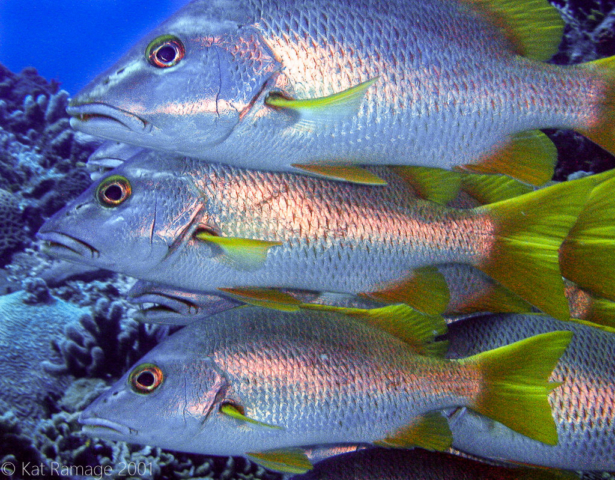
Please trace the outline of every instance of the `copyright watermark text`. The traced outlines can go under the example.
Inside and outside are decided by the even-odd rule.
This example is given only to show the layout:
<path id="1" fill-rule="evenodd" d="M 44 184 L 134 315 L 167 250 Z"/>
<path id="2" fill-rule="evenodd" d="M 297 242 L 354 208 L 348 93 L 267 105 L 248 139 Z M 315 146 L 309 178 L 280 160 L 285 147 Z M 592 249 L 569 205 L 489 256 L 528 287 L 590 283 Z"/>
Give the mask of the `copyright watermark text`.
<path id="1" fill-rule="evenodd" d="M 51 476 L 86 477 L 87 476 L 100 480 L 113 474 L 116 476 L 152 476 L 152 464 L 143 462 L 132 462 L 126 463 L 122 462 L 114 466 L 109 465 L 101 466 L 69 466 L 63 465 L 57 462 L 50 462 L 49 464 L 28 462 L 20 464 L 12 462 L 5 462 L 0 465 L 0 473 L 8 477 L 12 477 L 25 478 L 29 477 L 38 478 L 45 478 Z"/>

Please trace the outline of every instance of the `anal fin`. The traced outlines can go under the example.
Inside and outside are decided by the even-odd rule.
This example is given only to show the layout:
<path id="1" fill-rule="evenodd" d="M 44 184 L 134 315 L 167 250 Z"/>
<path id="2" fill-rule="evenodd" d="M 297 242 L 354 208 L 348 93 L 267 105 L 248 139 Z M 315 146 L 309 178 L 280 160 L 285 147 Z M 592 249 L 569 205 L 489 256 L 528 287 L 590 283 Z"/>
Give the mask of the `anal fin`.
<path id="1" fill-rule="evenodd" d="M 430 266 L 414 270 L 410 276 L 402 280 L 391 283 L 376 291 L 359 294 L 385 303 L 404 303 L 426 314 L 435 315 L 443 313 L 448 305 L 450 298 L 448 286 L 444 277 L 436 267 Z"/>
<path id="2" fill-rule="evenodd" d="M 384 185 L 388 184 L 385 180 L 363 168 L 352 165 L 336 165 L 314 164 L 292 164 L 292 167 L 307 173 L 324 177 L 331 180 L 341 181 L 345 181 L 353 183 L 368 185 Z"/>
<path id="3" fill-rule="evenodd" d="M 251 305 L 259 306 L 276 310 L 291 312 L 295 312 L 299 310 L 301 302 L 292 296 L 288 294 L 275 289 L 259 288 L 253 287 L 231 288 L 221 288 L 219 290 L 238 300 Z"/>
<path id="4" fill-rule="evenodd" d="M 461 174 L 447 170 L 426 167 L 412 166 L 390 166 L 389 168 L 411 185 L 419 197 L 439 204 L 444 205 L 453 200 L 457 195 L 461 186 Z"/>
<path id="5" fill-rule="evenodd" d="M 399 429 L 384 439 L 373 443 L 384 447 L 405 448 L 419 447 L 433 451 L 444 451 L 452 445 L 453 438 L 447 419 L 439 412 L 430 412 L 426 414 L 416 418 L 409 424 Z"/>
<path id="6" fill-rule="evenodd" d="M 301 474 L 311 470 L 313 466 L 304 451 L 300 449 L 293 448 L 291 449 L 269 450 L 264 452 L 246 453 L 246 457 L 265 468 L 284 473 L 297 474 Z"/>
<path id="7" fill-rule="evenodd" d="M 459 169 L 476 173 L 500 173 L 532 185 L 539 186 L 549 181 L 553 177 L 555 164 L 557 160 L 557 151 L 555 146 L 545 134 L 538 130 L 532 130 L 513 135 L 507 144 L 486 158 L 481 159 L 478 163 L 464 165 Z"/>

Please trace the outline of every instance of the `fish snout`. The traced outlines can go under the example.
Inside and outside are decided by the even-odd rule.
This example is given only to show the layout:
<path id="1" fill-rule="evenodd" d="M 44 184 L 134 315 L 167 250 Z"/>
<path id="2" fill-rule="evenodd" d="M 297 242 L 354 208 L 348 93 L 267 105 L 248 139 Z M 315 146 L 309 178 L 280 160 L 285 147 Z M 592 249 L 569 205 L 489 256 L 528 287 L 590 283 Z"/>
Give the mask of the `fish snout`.
<path id="1" fill-rule="evenodd" d="M 103 131 L 106 129 L 116 129 L 118 128 L 136 133 L 148 133 L 152 128 L 152 124 L 136 115 L 120 108 L 99 102 L 78 103 L 76 102 L 68 106 L 66 110 L 71 117 L 70 124 L 75 129 L 83 131 Z"/>
<path id="2" fill-rule="evenodd" d="M 88 435 L 97 436 L 103 436 L 106 434 L 111 434 L 120 435 L 124 437 L 137 435 L 138 431 L 120 423 L 103 418 L 101 418 L 94 412 L 89 412 L 88 408 L 78 416 L 78 422 L 83 425 L 82 431 Z"/>

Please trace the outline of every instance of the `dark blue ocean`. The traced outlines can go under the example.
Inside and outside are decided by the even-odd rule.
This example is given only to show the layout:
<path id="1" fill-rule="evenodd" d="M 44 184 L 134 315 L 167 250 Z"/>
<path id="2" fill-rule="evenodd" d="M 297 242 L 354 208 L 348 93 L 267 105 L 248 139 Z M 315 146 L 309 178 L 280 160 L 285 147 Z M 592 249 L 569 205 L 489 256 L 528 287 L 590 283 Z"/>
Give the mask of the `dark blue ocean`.
<path id="1" fill-rule="evenodd" d="M 42 77 L 59 81 L 62 87 L 73 95 L 99 73 L 107 68 L 137 40 L 187 2 L 187 0 L 159 0 L 155 2 L 148 0 L 0 0 L 0 62 L 14 72 L 20 72 L 24 67 L 35 66 Z"/>

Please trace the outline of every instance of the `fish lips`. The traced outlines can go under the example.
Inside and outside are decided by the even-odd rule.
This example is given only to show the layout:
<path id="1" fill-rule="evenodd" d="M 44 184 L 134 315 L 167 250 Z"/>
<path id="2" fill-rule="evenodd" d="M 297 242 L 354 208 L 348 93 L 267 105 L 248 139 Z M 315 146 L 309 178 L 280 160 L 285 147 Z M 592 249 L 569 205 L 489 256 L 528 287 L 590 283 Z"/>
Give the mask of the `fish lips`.
<path id="1" fill-rule="evenodd" d="M 111 439 L 124 440 L 128 437 L 133 437 L 137 435 L 138 431 L 117 422 L 116 422 L 102 418 L 90 416 L 86 412 L 82 412 L 77 420 L 83 425 L 82 431 L 86 434 L 95 437 L 102 437 Z"/>
<path id="2" fill-rule="evenodd" d="M 135 133 L 149 133 L 152 129 L 152 124 L 134 114 L 113 106 L 104 103 L 96 102 L 68 106 L 66 110 L 71 117 L 70 124 L 73 128 L 87 133 L 98 134 L 120 130 L 126 132 L 126 130 Z"/>
<path id="3" fill-rule="evenodd" d="M 43 249 L 44 252 L 52 256 L 68 260 L 86 261 L 91 260 L 97 260 L 100 256 L 100 252 L 95 248 L 84 241 L 63 233 L 51 231 L 47 232 L 38 231 L 37 237 L 45 242 Z"/>
<path id="4" fill-rule="evenodd" d="M 190 323 L 192 319 L 200 313 L 199 306 L 187 300 L 177 297 L 156 293 L 149 293 L 138 295 L 132 295 L 129 293 L 131 303 L 139 304 L 140 309 L 137 314 L 139 322 L 176 325 L 184 325 Z"/>

